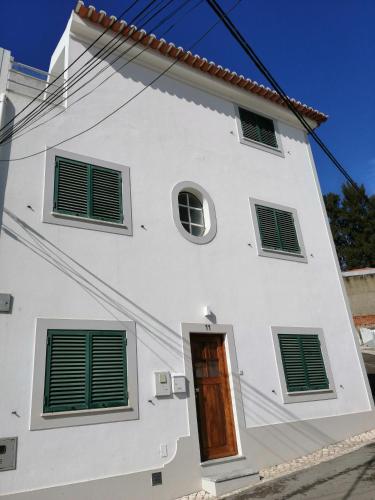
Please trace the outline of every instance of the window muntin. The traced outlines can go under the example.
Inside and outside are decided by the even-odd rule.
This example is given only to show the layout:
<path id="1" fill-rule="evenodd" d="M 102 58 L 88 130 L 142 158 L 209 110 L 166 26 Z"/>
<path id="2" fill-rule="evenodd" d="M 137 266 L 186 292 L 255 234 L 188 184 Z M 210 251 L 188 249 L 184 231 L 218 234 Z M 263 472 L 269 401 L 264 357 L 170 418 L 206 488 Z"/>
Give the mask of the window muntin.
<path id="1" fill-rule="evenodd" d="M 244 138 L 278 149 L 278 144 L 276 136 L 275 127 L 273 121 L 270 119 L 252 112 L 243 108 L 238 107 L 242 133 Z"/>
<path id="2" fill-rule="evenodd" d="M 127 406 L 128 402 L 127 379 L 126 332 L 120 331 L 55 330 L 54 330 L 48 330 L 44 395 L 44 413 L 80 410 L 85 409 Z"/>
<path id="3" fill-rule="evenodd" d="M 280 251 L 295 254 L 301 254 L 301 250 L 298 239 L 293 213 L 283 210 L 267 206 L 255 204 L 259 230 L 262 248 L 268 250 Z"/>
<path id="4" fill-rule="evenodd" d="M 202 236 L 205 232 L 205 224 L 203 206 L 202 202 L 198 198 L 197 196 L 187 191 L 181 191 L 178 196 L 178 201 L 180 220 L 183 227 L 187 232 L 194 236 Z"/>
<path id="5" fill-rule="evenodd" d="M 278 334 L 278 338 L 285 379 L 288 392 L 299 392 L 329 389 L 329 383 L 320 344 L 319 335 L 315 334 Z"/>
<path id="6" fill-rule="evenodd" d="M 56 156 L 55 161 L 54 211 L 56 213 L 121 224 L 123 223 L 122 184 L 122 172 L 78 161 Z"/>

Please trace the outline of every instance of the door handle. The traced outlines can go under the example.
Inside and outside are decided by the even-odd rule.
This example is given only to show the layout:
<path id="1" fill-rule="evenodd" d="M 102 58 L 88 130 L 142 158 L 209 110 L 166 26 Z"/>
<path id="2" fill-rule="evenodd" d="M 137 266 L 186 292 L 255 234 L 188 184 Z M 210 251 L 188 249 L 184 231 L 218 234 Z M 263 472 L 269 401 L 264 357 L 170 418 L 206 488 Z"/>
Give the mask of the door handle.
<path id="1" fill-rule="evenodd" d="M 198 393 L 199 393 L 199 388 L 195 388 L 195 392 Z"/>

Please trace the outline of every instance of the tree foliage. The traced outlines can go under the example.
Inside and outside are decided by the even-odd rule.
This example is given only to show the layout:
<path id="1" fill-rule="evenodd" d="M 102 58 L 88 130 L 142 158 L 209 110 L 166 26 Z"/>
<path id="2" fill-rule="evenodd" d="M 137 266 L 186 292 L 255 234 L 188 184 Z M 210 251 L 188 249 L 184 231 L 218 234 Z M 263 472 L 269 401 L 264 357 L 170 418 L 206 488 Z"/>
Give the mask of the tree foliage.
<path id="1" fill-rule="evenodd" d="M 359 193 L 350 183 L 342 184 L 341 195 L 334 193 L 329 193 L 324 196 L 325 203 L 330 224 L 341 268 L 343 270 L 367 267 L 375 267 L 375 194 L 368 198 L 364 186 L 360 186 Z"/>

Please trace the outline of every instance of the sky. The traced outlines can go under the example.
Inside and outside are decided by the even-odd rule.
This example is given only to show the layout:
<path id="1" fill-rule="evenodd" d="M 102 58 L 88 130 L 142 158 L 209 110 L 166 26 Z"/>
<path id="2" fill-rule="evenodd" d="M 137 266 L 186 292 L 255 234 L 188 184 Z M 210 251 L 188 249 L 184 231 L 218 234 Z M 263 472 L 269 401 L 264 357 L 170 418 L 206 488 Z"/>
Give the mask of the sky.
<path id="1" fill-rule="evenodd" d="M 317 129 L 318 134 L 358 184 L 364 184 L 369 195 L 375 194 L 375 135 L 372 122 L 375 110 L 375 28 L 375 0 L 269 0 L 265 2 L 253 0 L 242 0 L 230 14 L 231 19 L 288 95 L 329 115 L 329 120 Z M 75 6 L 75 0 L 18 0 L 14 2 L 1 2 L 2 20 L 0 34 L 0 47 L 10 50 L 16 61 L 47 71 L 51 55 Z M 224 27 L 220 24 L 194 48 L 194 52 L 236 72 L 264 84 L 269 85 Z M 205 1 L 193 0 L 172 0 L 164 16 L 179 8 L 175 18 L 178 22 L 165 38 L 186 49 L 218 19 Z M 323 192 L 339 192 L 344 179 L 320 149 L 312 143 L 314 155 Z M 116 16 L 131 4 L 131 0 L 86 0 L 85 2 Z M 174 23 L 172 19 L 157 30 L 151 29 L 155 20 L 144 26 L 147 31 L 162 36 L 164 30 Z M 146 4 L 146 0 L 140 0 L 126 18 L 127 22 Z M 237 0 L 217 0 L 226 12 Z M 189 7 L 197 4 L 196 8 L 185 14 Z"/>

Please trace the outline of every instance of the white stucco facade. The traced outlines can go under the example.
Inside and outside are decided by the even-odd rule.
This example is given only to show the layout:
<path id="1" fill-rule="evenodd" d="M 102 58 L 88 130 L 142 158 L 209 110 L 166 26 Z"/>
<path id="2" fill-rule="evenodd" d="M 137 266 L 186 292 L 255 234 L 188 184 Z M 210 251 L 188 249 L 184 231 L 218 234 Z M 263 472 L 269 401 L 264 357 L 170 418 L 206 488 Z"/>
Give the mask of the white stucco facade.
<path id="1" fill-rule="evenodd" d="M 12 313 L 0 315 L 0 437 L 18 436 L 17 469 L 0 472 L 0 495 L 11 498 L 98 498 L 161 499 L 171 499 L 201 487 L 201 478 L 212 472 L 229 472 L 246 466 L 255 473 L 260 467 L 306 453 L 328 443 L 374 426 L 373 406 L 322 201 L 317 175 L 306 135 L 286 109 L 184 66 L 175 65 L 172 70 L 112 117 L 89 132 L 56 147 L 64 152 L 130 168 L 132 235 L 64 225 L 43 222 L 47 152 L 22 160 L 1 163 L 2 223 L 0 245 L 1 292 L 13 295 Z M 109 421 L 82 418 L 82 423 L 33 431 L 31 421 L 37 327 L 39 318 L 136 323 L 136 368 L 138 376 L 138 418 Z M 193 324 L 228 334 L 227 353 L 239 457 L 234 461 L 201 466 L 194 399 L 191 390 L 184 396 L 161 399 L 154 398 L 154 371 L 184 374 L 192 388 L 192 370 L 184 327 Z M 95 91 L 45 125 L 0 148 L 1 160 L 16 159 L 53 146 L 95 123 L 148 84 L 171 60 L 147 51 Z M 272 327 L 315 328 L 322 330 L 335 390 L 334 398 L 285 403 L 272 335 Z M 307 262 L 259 255 L 249 199 L 262 200 L 296 209 Z M 200 246 L 182 237 L 173 219 L 172 190 L 180 182 L 193 182 L 205 189 L 213 201 L 217 227 L 212 240 Z M 240 142 L 235 106 L 239 104 L 276 120 L 282 155 Z M 52 60 L 64 50 L 65 65 L 73 61 L 99 32 L 74 15 Z M 3 124 L 31 100 L 20 90 L 7 86 Z M 163 485 L 151 487 L 151 475 L 155 471 L 163 471 Z M 216 326 L 205 319 L 202 312 L 207 304 L 216 317 Z M 69 106 L 79 94 L 67 100 Z"/>

